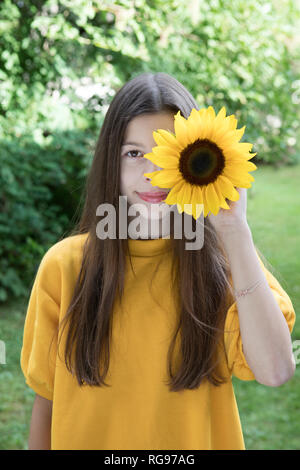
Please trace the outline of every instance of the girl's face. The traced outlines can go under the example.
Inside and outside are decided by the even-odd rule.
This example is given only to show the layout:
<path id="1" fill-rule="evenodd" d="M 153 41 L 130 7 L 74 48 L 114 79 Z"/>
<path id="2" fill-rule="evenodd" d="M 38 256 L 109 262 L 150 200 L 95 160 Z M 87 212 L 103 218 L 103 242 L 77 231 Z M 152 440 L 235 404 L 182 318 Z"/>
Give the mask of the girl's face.
<path id="1" fill-rule="evenodd" d="M 129 205 L 136 204 L 142 204 L 146 206 L 149 221 L 158 217 L 154 215 L 159 212 L 159 220 L 164 215 L 169 207 L 163 200 L 156 199 L 144 200 L 148 196 L 141 193 L 152 193 L 159 192 L 165 194 L 164 199 L 171 188 L 162 188 L 152 185 L 149 178 L 143 175 L 146 173 L 156 171 L 162 169 L 149 160 L 143 157 L 144 154 L 151 152 L 153 147 L 157 146 L 152 134 L 156 129 L 164 129 L 174 133 L 174 117 L 173 113 L 162 112 L 164 113 L 145 114 L 135 117 L 129 123 L 126 130 L 123 143 L 121 150 L 121 179 L 120 183 L 122 196 L 127 196 L 127 201 Z M 151 215 L 151 205 L 159 205 L 161 210 L 153 210 Z"/>

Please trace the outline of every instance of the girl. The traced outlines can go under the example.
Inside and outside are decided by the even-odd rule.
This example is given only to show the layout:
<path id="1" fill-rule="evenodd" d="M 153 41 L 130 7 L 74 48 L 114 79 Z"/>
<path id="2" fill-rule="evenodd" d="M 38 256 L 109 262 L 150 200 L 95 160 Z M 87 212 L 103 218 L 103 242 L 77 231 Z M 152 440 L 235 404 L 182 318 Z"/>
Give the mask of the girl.
<path id="1" fill-rule="evenodd" d="M 143 174 L 160 169 L 142 156 L 155 146 L 153 131 L 161 128 L 174 132 L 174 115 L 180 110 L 185 119 L 197 105 L 190 93 L 175 78 L 163 73 L 145 73 L 132 79 L 119 90 L 109 107 L 101 130 L 87 182 L 85 203 L 78 227 L 67 237 L 59 241 L 48 250 L 41 261 L 32 289 L 25 322 L 21 366 L 27 383 L 36 393 L 31 422 L 29 441 L 29 449 L 144 449 L 148 450 L 177 449 L 245 449 L 244 442 L 231 379 L 233 375 L 243 380 L 255 380 L 267 386 L 278 386 L 290 379 L 295 369 L 290 336 L 295 320 L 295 313 L 290 298 L 263 263 L 258 255 L 246 217 L 246 189 L 239 189 L 241 199 L 230 203 L 230 210 L 221 210 L 217 216 L 210 215 L 204 219 L 204 244 L 200 250 L 185 250 L 185 236 L 175 239 L 173 223 L 167 231 L 162 222 L 167 213 L 166 204 L 154 192 L 167 194 L 168 190 L 152 186 L 151 180 Z M 130 208 L 135 204 L 143 204 L 143 228 L 138 236 L 99 237 L 97 208 L 103 203 L 109 203 L 116 211 L 117 235 L 124 221 L 120 220 L 119 196 L 127 196 L 128 224 L 134 221 Z M 151 236 L 150 225 L 159 222 L 158 236 Z M 157 218 L 149 209 L 158 204 L 162 207 Z"/>

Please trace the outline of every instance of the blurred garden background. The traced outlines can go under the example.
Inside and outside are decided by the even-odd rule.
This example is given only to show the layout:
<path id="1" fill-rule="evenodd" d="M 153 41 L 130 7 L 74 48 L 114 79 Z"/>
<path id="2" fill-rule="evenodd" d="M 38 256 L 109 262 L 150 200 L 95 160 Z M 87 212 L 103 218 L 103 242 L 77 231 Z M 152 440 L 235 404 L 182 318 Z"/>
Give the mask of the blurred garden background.
<path id="1" fill-rule="evenodd" d="M 253 161 L 258 167 L 253 185 L 248 191 L 248 219 L 256 245 L 272 266 L 272 272 L 290 296 L 297 314 L 300 310 L 300 108 L 300 3 L 287 0 L 233 0 L 229 1 L 217 0 L 121 0 L 117 1 L 63 0 L 3 0 L 0 4 L 0 398 L 0 449 L 26 449 L 34 392 L 26 386 L 19 364 L 25 314 L 33 281 L 41 259 L 46 250 L 72 229 L 80 214 L 85 177 L 91 163 L 96 142 L 106 112 L 115 93 L 126 81 L 143 72 L 164 72 L 174 76 L 191 92 L 200 106 L 226 107 L 227 113 L 237 115 L 238 127 L 247 126 L 242 140 L 253 143 L 252 152 L 258 152 Z M 254 382 L 244 382 L 233 379 L 247 449 L 300 449 L 299 405 L 300 401 L 300 367 L 298 363 L 295 375 L 288 383 L 276 388 L 267 387 Z M 298 318 L 292 335 L 295 358 L 300 362 L 300 322 Z"/>

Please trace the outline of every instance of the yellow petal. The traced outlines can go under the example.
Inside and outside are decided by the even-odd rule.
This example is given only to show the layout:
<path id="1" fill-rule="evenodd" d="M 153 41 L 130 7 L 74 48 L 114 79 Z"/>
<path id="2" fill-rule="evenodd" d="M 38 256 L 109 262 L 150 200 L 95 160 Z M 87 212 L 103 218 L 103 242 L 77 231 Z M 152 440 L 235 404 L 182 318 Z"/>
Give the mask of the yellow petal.
<path id="1" fill-rule="evenodd" d="M 161 156 L 168 155 L 175 157 L 178 159 L 179 159 L 180 153 L 178 150 L 169 146 L 156 146 L 152 148 L 152 153 L 155 155 Z"/>
<path id="2" fill-rule="evenodd" d="M 216 121 L 218 122 L 219 120 L 223 120 L 226 116 L 226 109 L 224 105 L 218 113 L 216 117 Z"/>
<path id="3" fill-rule="evenodd" d="M 160 136 L 160 133 L 156 131 L 153 131 L 153 137 L 157 145 L 161 145 L 163 146 L 167 145 L 167 141 L 165 139 L 161 134 Z"/>
<path id="4" fill-rule="evenodd" d="M 214 120 L 215 118 L 215 114 L 214 110 L 212 106 L 209 106 L 207 110 L 206 111 L 205 117 L 203 118 L 205 121 L 205 132 L 202 138 L 205 138 L 210 139 L 211 136 L 214 130 L 213 125 Z"/>
<path id="5" fill-rule="evenodd" d="M 197 126 L 200 126 L 201 124 L 201 117 L 200 112 L 193 108 L 188 119 L 189 120 L 193 120 Z"/>
<path id="6" fill-rule="evenodd" d="M 178 159 L 170 156 L 165 156 L 157 157 L 159 156 L 157 156 L 151 157 L 147 157 L 147 159 L 148 159 L 154 163 L 156 165 L 161 168 L 168 169 L 178 169 Z"/>
<path id="7" fill-rule="evenodd" d="M 187 203 L 186 201 L 183 205 L 184 209 L 184 212 L 189 215 L 192 216 L 193 214 L 193 207 L 192 203 Z"/>
<path id="8" fill-rule="evenodd" d="M 214 108 L 211 106 L 210 105 L 207 109 L 207 115 L 210 119 L 212 121 L 216 117 Z"/>
<path id="9" fill-rule="evenodd" d="M 243 188 L 251 188 L 251 186 L 252 186 L 250 182 L 243 182 L 239 183 L 234 181 L 236 180 L 233 180 L 234 183 L 236 187 Z"/>
<path id="10" fill-rule="evenodd" d="M 257 170 L 257 166 L 255 165 L 251 162 L 244 160 L 227 160 L 226 163 L 226 168 L 231 169 L 243 171 L 249 172 L 247 171 L 253 171 Z"/>
<path id="11" fill-rule="evenodd" d="M 145 176 L 151 178 L 160 172 L 162 170 L 158 170 L 156 171 L 142 174 Z"/>
<path id="12" fill-rule="evenodd" d="M 228 115 L 229 130 L 235 130 L 237 126 L 237 120 L 234 115 L 230 115 L 229 117 Z"/>
<path id="13" fill-rule="evenodd" d="M 199 186 L 194 185 L 192 189 L 192 198 L 191 196 L 192 204 L 192 214 L 195 220 L 197 220 L 200 216 L 204 208 L 203 203 L 203 199 L 202 192 Z"/>
<path id="14" fill-rule="evenodd" d="M 231 200 L 236 200 L 239 198 L 239 194 L 235 189 L 233 184 L 230 179 L 223 175 L 219 175 L 217 179 L 218 184 L 221 189 L 222 193 L 223 194 L 225 198 L 227 198 Z"/>
<path id="15" fill-rule="evenodd" d="M 198 204 L 196 207 L 196 208 L 193 214 L 194 219 L 196 220 L 200 217 L 203 212 L 204 214 L 204 205 L 202 204 Z"/>
<path id="16" fill-rule="evenodd" d="M 153 176 L 150 176 L 151 180 L 151 184 L 157 186 L 164 188 L 170 188 L 175 184 L 182 178 L 181 173 L 177 170 L 169 169 L 165 169 L 167 170 L 160 170 L 156 172 L 155 171 Z M 145 176 L 148 176 L 149 174 L 144 173 Z"/>
<path id="17" fill-rule="evenodd" d="M 225 120 L 227 123 L 230 130 L 234 129 L 235 128 L 236 128 L 237 119 L 236 119 L 234 114 L 230 114 L 232 115 L 228 115 L 225 119 Z"/>
<path id="18" fill-rule="evenodd" d="M 179 203 L 177 203 L 177 209 L 180 214 L 183 212 L 183 205 Z"/>
<path id="19" fill-rule="evenodd" d="M 225 121 L 224 121 L 226 114 L 226 108 L 223 106 L 215 118 L 213 122 L 213 134 L 219 130 L 222 126 Z"/>
<path id="20" fill-rule="evenodd" d="M 246 160 L 249 160 L 254 157 L 257 153 L 250 154 L 246 152 L 242 151 L 239 151 L 238 148 L 228 148 L 223 152 L 226 157 L 227 155 L 227 158 L 242 158 Z M 238 145 L 240 145 L 239 143 Z"/>
<path id="21" fill-rule="evenodd" d="M 231 132 L 234 132 L 235 138 L 235 140 L 240 141 L 240 140 L 244 134 L 246 128 L 245 124 L 243 127 L 239 129 L 231 130 Z"/>
<path id="22" fill-rule="evenodd" d="M 200 118 L 201 118 L 202 120 L 203 116 L 205 116 L 206 112 L 206 108 L 201 108 L 198 112 Z"/>
<path id="23" fill-rule="evenodd" d="M 170 132 L 167 131 L 163 129 L 159 129 L 156 131 L 156 135 L 158 134 L 159 136 L 165 140 L 165 142 L 161 145 L 168 145 L 175 148 L 178 147 L 178 143 L 175 136 Z"/>
<path id="24" fill-rule="evenodd" d="M 199 186 L 196 185 L 194 186 L 193 197 L 197 204 L 202 204 L 204 203 L 202 186 Z"/>
<path id="25" fill-rule="evenodd" d="M 231 147 L 233 148 L 229 150 L 232 151 L 230 150 L 234 151 L 235 150 L 240 153 L 245 153 L 250 152 L 253 146 L 253 144 L 245 142 L 241 143 L 237 143 Z"/>
<path id="26" fill-rule="evenodd" d="M 197 111 L 194 107 L 191 112 L 191 114 L 188 119 L 190 119 L 193 123 L 193 127 L 195 132 L 192 140 L 195 141 L 196 139 L 200 139 L 205 138 L 206 131 L 207 125 L 207 119 L 205 118 L 206 114 L 206 110 L 207 109 L 203 108 Z"/>
<path id="27" fill-rule="evenodd" d="M 188 145 L 189 140 L 188 137 L 188 133 L 187 128 L 186 121 L 184 117 L 180 115 L 180 111 L 177 111 L 179 112 L 175 115 L 174 126 L 176 137 L 177 140 L 180 146 L 183 148 Z"/>
<path id="28" fill-rule="evenodd" d="M 209 211 L 210 211 L 209 202 L 207 198 L 206 193 L 207 186 L 203 186 L 202 189 L 203 200 L 204 208 L 204 217 L 206 217 L 207 216 Z"/>
<path id="29" fill-rule="evenodd" d="M 245 176 L 241 177 L 240 176 L 238 177 L 234 175 L 232 173 L 230 174 L 224 174 L 224 176 L 228 178 L 234 186 L 239 187 L 250 188 L 252 179 L 246 178 Z"/>
<path id="30" fill-rule="evenodd" d="M 215 190 L 214 185 L 213 183 L 209 183 L 206 188 L 206 198 L 208 202 L 211 212 L 215 215 L 218 213 L 220 204 L 219 205 L 219 200 L 218 195 Z"/>
<path id="31" fill-rule="evenodd" d="M 193 188 L 191 184 L 187 183 L 185 186 L 185 192 L 183 200 L 183 204 L 185 205 L 184 209 L 185 213 L 192 216 L 193 214 L 192 194 L 192 190 Z"/>
<path id="32" fill-rule="evenodd" d="M 193 142 L 199 138 L 199 132 L 201 128 L 201 120 L 199 119 L 199 115 L 197 111 L 193 108 L 187 122 L 188 122 L 188 135 L 190 142 Z"/>
<path id="33" fill-rule="evenodd" d="M 185 183 L 185 184 L 181 186 L 181 187 L 178 191 L 177 198 L 178 196 L 177 202 L 180 204 L 184 205 L 184 203 L 188 203 L 189 202 L 186 197 L 189 193 L 188 189 L 189 189 L 190 184 L 186 182 Z"/>
<path id="34" fill-rule="evenodd" d="M 233 130 L 225 133 L 223 136 L 218 138 L 218 143 L 222 148 L 226 147 L 231 146 L 239 142 L 244 133 L 246 126 L 244 126 L 244 127 L 238 130 Z"/>
<path id="35" fill-rule="evenodd" d="M 202 204 L 198 204 L 198 207 L 197 205 L 193 212 L 193 216 L 196 221 L 201 215 L 203 211 L 204 213 L 204 205 Z"/>
<path id="36" fill-rule="evenodd" d="M 219 182 L 214 182 L 214 188 L 216 192 L 218 195 L 220 203 L 220 207 L 224 209 L 230 209 L 229 205 L 227 203 L 223 194 L 221 190 L 221 185 L 217 183 Z"/>
<path id="37" fill-rule="evenodd" d="M 252 162 L 247 161 L 246 164 L 247 171 L 254 171 L 258 169 L 258 167 Z"/>
<path id="38" fill-rule="evenodd" d="M 239 157 L 230 155 L 226 153 L 224 153 L 226 166 L 227 165 L 231 165 L 229 164 L 236 165 L 237 167 L 241 164 L 243 168 L 247 168 L 247 171 L 254 171 L 258 168 L 254 163 L 249 161 L 244 154 L 240 155 Z"/>
<path id="39" fill-rule="evenodd" d="M 172 205 L 177 203 L 178 199 L 178 194 L 179 190 L 185 183 L 185 182 L 182 178 L 182 180 L 175 184 L 172 188 L 168 194 L 167 198 L 165 199 L 165 203 Z"/>
<path id="40" fill-rule="evenodd" d="M 218 119 L 218 117 L 214 120 L 213 127 L 213 128 L 210 139 L 217 144 L 219 140 L 223 138 L 230 130 L 229 124 L 228 117 L 222 120 Z"/>
<path id="41" fill-rule="evenodd" d="M 179 162 L 179 158 L 176 156 L 166 154 L 158 155 L 154 155 L 150 153 L 143 156 L 143 157 L 149 160 L 159 167 L 169 169 L 178 169 Z"/>
<path id="42" fill-rule="evenodd" d="M 226 166 L 223 170 L 223 175 L 228 178 L 234 177 L 236 180 L 241 181 L 249 182 L 254 181 L 254 177 L 245 171 L 246 170 L 237 169 L 234 167 L 230 166 Z"/>

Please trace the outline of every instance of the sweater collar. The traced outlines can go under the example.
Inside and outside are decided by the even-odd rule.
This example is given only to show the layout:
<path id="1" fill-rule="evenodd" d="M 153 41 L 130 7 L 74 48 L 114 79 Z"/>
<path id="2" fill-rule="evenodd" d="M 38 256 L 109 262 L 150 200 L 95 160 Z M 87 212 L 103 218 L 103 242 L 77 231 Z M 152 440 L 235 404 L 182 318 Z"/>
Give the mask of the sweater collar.
<path id="1" fill-rule="evenodd" d="M 163 254 L 171 249 L 171 239 L 164 238 L 150 239 L 132 239 L 128 239 L 128 246 L 131 256 L 141 256 L 143 257 L 148 256 L 153 256 Z"/>

